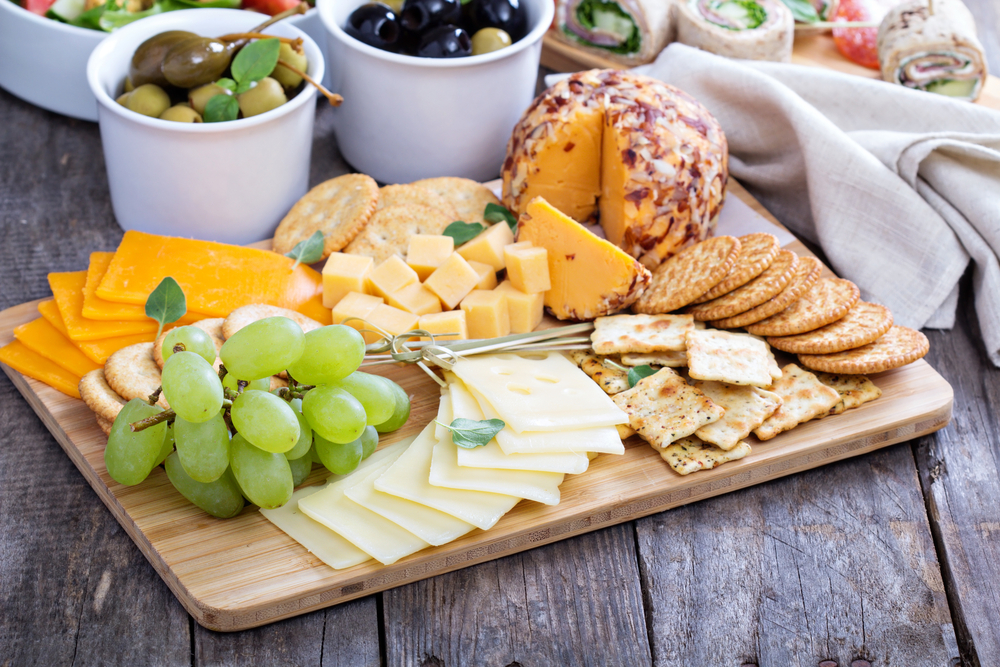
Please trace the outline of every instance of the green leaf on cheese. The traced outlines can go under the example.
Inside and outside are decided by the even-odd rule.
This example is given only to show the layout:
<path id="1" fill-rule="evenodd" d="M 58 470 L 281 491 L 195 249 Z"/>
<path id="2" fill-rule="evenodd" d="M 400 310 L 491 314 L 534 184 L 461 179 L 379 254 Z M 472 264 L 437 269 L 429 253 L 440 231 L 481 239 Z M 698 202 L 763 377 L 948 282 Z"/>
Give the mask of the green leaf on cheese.
<path id="1" fill-rule="evenodd" d="M 446 227 L 442 234 L 453 238 L 456 247 L 461 245 L 473 239 L 487 228 L 479 222 L 467 223 L 463 221 L 455 221 Z"/>
<path id="2" fill-rule="evenodd" d="M 183 290 L 174 278 L 168 276 L 163 278 L 156 288 L 150 293 L 145 305 L 145 314 L 159 323 L 157 334 L 158 338 L 165 325 L 175 322 L 187 313 L 186 300 Z"/>
<path id="3" fill-rule="evenodd" d="M 628 372 L 627 378 L 629 383 L 630 388 L 635 386 L 642 378 L 648 377 L 656 373 L 658 371 L 647 364 L 640 366 L 631 368 Z"/>
<path id="4" fill-rule="evenodd" d="M 506 426 L 505 422 L 499 419 L 491 419 L 478 421 L 464 418 L 456 418 L 449 426 L 435 420 L 435 422 L 451 430 L 453 443 L 467 449 L 473 449 L 487 444 Z"/>
<path id="5" fill-rule="evenodd" d="M 517 218 L 504 206 L 492 203 L 488 203 L 485 208 L 484 213 L 484 219 L 493 223 L 506 222 L 512 231 L 516 234 L 517 230 Z"/>
<path id="6" fill-rule="evenodd" d="M 311 264 L 320 260 L 322 257 L 324 249 L 324 235 L 322 231 L 316 231 L 309 238 L 298 243 L 294 247 L 286 256 L 296 260 L 291 269 L 294 271 L 300 263 Z"/>

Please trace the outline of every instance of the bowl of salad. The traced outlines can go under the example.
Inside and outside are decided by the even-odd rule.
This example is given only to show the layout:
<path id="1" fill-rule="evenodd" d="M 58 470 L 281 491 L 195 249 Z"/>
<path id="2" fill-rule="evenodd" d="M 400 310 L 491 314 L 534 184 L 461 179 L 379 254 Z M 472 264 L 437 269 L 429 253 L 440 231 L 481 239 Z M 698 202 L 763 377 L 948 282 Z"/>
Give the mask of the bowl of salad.
<path id="1" fill-rule="evenodd" d="M 30 103 L 61 115 L 97 122 L 97 103 L 88 85 L 86 71 L 88 58 L 96 46 L 112 32 L 123 26 L 146 17 L 176 10 L 196 8 L 240 8 L 272 16 L 297 5 L 298 0 L 0 0 L 0 64 L 0 87 Z M 326 39 L 325 30 L 316 10 L 312 8 L 308 13 L 286 20 L 307 34 L 323 48 Z"/>

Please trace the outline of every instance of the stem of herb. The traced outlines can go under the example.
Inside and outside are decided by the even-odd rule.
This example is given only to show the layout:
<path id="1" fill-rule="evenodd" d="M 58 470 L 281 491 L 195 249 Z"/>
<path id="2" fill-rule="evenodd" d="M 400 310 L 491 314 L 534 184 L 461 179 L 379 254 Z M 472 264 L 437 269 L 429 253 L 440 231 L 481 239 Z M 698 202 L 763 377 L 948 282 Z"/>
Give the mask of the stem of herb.
<path id="1" fill-rule="evenodd" d="M 323 85 L 311 78 L 308 74 L 284 61 L 279 59 L 278 64 L 285 67 L 294 73 L 300 76 L 318 89 L 329 101 L 332 106 L 336 107 L 341 105 L 343 101 L 342 96 L 333 93 L 326 89 Z"/>

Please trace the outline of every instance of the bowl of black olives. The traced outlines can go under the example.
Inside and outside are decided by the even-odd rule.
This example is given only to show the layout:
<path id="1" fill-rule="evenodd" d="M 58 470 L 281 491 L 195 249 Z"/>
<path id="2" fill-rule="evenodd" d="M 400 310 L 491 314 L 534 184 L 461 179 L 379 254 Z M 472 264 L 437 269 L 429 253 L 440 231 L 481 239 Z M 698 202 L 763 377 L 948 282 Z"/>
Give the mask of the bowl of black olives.
<path id="1" fill-rule="evenodd" d="M 384 182 L 406 182 L 442 175 L 462 176 L 482 181 L 498 176 L 508 136 L 522 113 L 534 97 L 543 36 L 553 20 L 554 0 L 406 0 L 373 3 L 366 0 L 317 0 L 317 8 L 328 32 L 327 49 L 331 87 L 349 101 L 335 113 L 334 124 L 339 149 L 351 166 Z"/>
<path id="2" fill-rule="evenodd" d="M 123 228 L 233 243 L 247 243 L 267 238 L 294 203 L 307 192 L 317 89 L 310 81 L 322 81 L 325 67 L 322 51 L 303 31 L 281 20 L 265 27 L 262 15 L 239 10 L 205 9 L 175 11 L 151 17 L 117 30 L 96 47 L 88 62 L 87 77 L 98 104 L 98 118 L 115 218 Z"/>

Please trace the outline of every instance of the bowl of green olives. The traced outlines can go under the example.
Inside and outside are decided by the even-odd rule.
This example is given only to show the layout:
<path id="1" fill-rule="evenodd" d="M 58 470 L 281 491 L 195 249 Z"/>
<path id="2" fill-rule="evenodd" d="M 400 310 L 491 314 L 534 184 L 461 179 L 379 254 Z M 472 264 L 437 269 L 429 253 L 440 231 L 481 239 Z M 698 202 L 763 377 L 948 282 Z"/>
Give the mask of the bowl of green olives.
<path id="1" fill-rule="evenodd" d="M 327 31 L 327 51 L 331 89 L 348 100 L 334 115 L 333 125 L 341 153 L 353 167 L 386 183 L 404 183 L 435 176 L 461 176 L 485 182 L 499 175 L 508 138 L 518 119 L 534 98 L 543 37 L 554 17 L 554 0 L 390 0 L 398 5 L 362 0 L 317 0 L 316 5 Z"/>
<path id="2" fill-rule="evenodd" d="M 313 80 L 323 80 L 324 60 L 320 48 L 302 31 L 282 21 L 263 28 L 263 38 L 246 37 L 260 27 L 261 15 L 239 10 L 201 9 L 166 13 L 135 22 L 113 33 L 96 47 L 88 62 L 87 78 L 98 105 L 98 116 L 113 209 L 122 229 L 236 243 L 248 243 L 267 238 L 294 203 L 307 192 L 317 87 L 294 75 L 293 69 Z M 302 49 L 296 60 L 286 50 L 296 45 Z"/>

